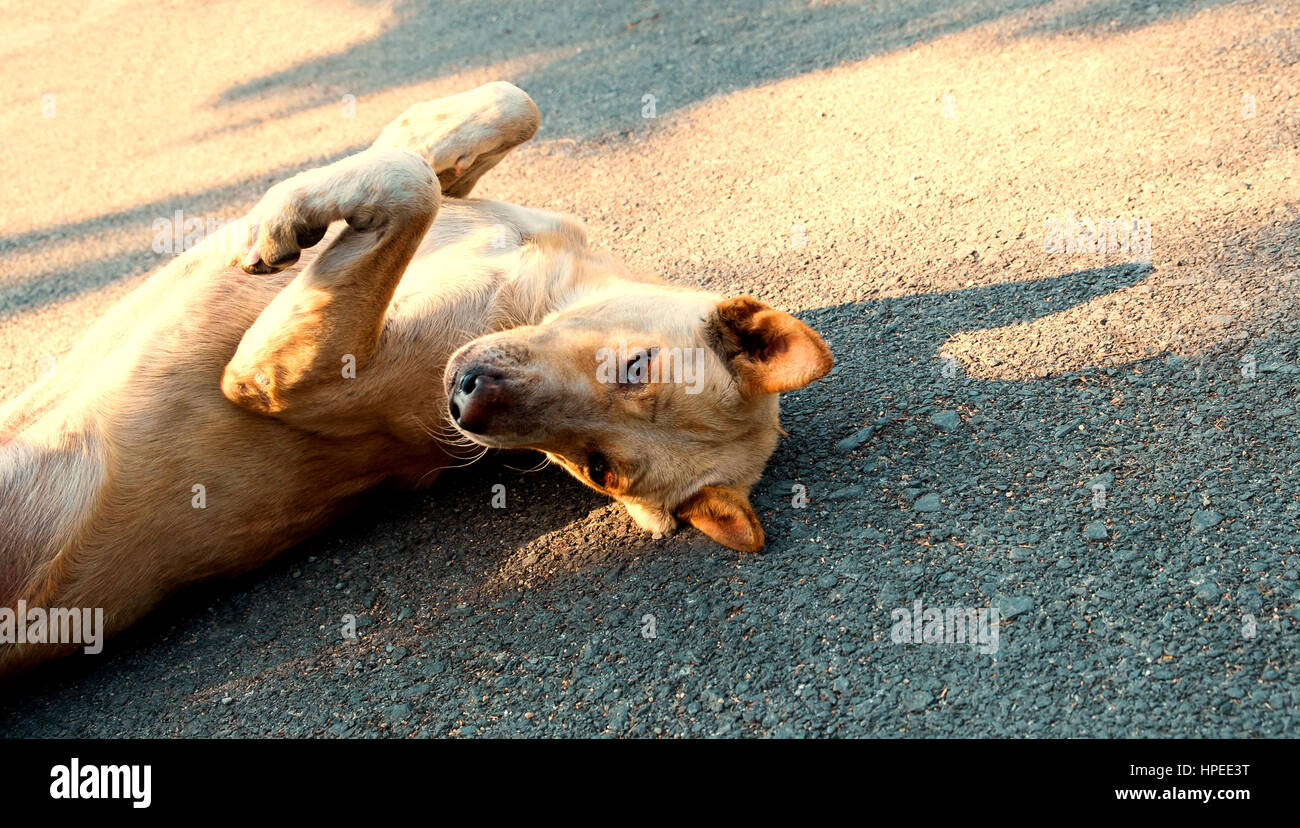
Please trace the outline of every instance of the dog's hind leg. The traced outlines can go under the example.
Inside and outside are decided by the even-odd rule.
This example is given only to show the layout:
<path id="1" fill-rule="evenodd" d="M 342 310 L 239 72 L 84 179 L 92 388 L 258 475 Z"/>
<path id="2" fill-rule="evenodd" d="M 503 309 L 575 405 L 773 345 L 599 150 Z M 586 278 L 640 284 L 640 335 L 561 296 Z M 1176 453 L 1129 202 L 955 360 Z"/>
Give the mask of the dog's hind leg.
<path id="1" fill-rule="evenodd" d="M 438 176 L 443 195 L 461 198 L 468 196 L 478 179 L 501 160 L 512 149 L 530 139 L 539 129 L 540 117 L 537 107 L 527 94 L 509 83 L 493 82 L 453 96 L 413 105 L 384 129 L 371 148 L 397 148 L 414 152 L 425 158 Z"/>

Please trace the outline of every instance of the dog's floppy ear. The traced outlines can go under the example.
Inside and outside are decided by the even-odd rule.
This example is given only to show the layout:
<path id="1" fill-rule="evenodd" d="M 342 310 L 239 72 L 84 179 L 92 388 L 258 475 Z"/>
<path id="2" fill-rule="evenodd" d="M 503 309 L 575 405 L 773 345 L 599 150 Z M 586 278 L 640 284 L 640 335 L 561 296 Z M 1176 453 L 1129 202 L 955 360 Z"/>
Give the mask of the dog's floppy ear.
<path id="1" fill-rule="evenodd" d="M 736 488 L 727 486 L 706 486 L 677 508 L 676 517 L 688 522 L 720 544 L 741 552 L 757 552 L 763 547 L 765 540 L 764 532 L 745 494 Z"/>
<path id="2" fill-rule="evenodd" d="M 792 315 L 779 311 L 752 297 L 743 296 L 726 299 L 718 304 L 715 325 L 721 351 L 730 362 L 732 370 L 740 381 L 742 392 L 747 396 L 764 393 L 778 393 L 799 388 L 825 375 L 833 365 L 833 358 L 826 344 L 818 334 Z"/>

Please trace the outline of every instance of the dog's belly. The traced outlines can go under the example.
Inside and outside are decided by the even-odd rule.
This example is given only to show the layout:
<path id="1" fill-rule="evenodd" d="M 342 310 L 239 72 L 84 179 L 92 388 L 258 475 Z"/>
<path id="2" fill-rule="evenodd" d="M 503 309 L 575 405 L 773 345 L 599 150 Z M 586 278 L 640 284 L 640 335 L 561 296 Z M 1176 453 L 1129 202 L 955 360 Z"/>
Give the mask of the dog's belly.
<path id="1" fill-rule="evenodd" d="M 332 440 L 238 408 L 221 395 L 220 376 L 246 329 L 294 272 L 257 277 L 194 257 L 181 258 L 159 272 L 100 321 L 48 377 L 0 410 L 0 432 L 7 437 L 0 449 L 0 605 L 11 605 L 14 596 L 62 602 L 105 599 L 92 595 L 60 595 L 46 576 L 56 556 L 64 556 L 92 574 L 79 583 L 107 583 L 115 579 L 93 573 L 128 572 L 144 604 L 186 582 L 250 569 L 323 527 L 355 497 L 388 478 L 428 482 L 449 459 L 435 443 L 410 444 L 382 431 Z"/>

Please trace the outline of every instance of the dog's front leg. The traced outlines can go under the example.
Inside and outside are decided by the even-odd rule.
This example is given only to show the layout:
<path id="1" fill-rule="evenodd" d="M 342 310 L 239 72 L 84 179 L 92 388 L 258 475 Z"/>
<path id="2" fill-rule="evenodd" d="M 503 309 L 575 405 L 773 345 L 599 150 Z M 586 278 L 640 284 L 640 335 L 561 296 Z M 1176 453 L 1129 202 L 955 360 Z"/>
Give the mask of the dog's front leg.
<path id="1" fill-rule="evenodd" d="M 343 220 L 348 224 L 308 266 L 269 303 L 243 337 L 221 380 L 222 394 L 243 408 L 309 427 L 346 433 L 365 417 L 354 388 L 344 389 L 343 382 L 364 372 L 380 343 L 386 312 L 398 282 L 432 222 L 441 198 L 435 174 L 422 157 L 398 149 L 371 149 L 323 168 L 303 173 L 273 187 L 247 218 L 249 243 L 239 256 L 239 265 L 251 273 L 274 272 L 297 262 L 301 249 L 320 242 L 332 221 Z"/>

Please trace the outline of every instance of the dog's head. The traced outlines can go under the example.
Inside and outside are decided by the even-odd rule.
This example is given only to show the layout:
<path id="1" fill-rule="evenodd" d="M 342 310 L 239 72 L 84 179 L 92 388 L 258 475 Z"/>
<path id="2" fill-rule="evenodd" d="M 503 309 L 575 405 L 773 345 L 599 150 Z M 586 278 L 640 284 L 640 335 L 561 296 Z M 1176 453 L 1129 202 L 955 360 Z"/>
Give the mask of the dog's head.
<path id="1" fill-rule="evenodd" d="M 484 336 L 456 351 L 445 372 L 450 417 L 463 434 L 485 447 L 540 450 L 587 485 L 622 502 L 639 526 L 656 533 L 668 532 L 684 519 L 724 546 L 745 552 L 758 551 L 765 535 L 747 498 L 780 436 L 777 393 L 802 387 L 829 372 L 833 359 L 823 339 L 799 320 L 749 297 L 723 299 L 713 294 L 656 284 L 622 282 L 615 288 L 597 292 L 533 325 Z"/>

